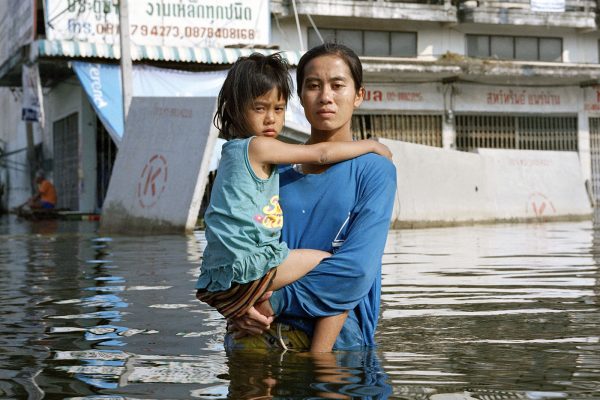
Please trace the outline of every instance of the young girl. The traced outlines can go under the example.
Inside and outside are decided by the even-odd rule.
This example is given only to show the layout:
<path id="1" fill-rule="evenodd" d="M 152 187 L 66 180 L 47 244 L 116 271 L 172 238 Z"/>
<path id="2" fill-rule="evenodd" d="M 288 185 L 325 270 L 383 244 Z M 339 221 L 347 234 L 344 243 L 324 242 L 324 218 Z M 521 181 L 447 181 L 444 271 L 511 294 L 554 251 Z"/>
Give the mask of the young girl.
<path id="1" fill-rule="evenodd" d="M 331 164 L 373 152 L 392 158 L 386 146 L 371 140 L 295 145 L 276 140 L 284 125 L 285 109 L 291 94 L 292 85 L 286 62 L 277 54 L 267 56 L 256 54 L 238 59 L 229 72 L 219 94 L 214 123 L 224 138 L 230 141 L 223 146 L 221 158 L 208 209 L 205 214 L 207 248 L 204 252 L 196 297 L 214 307 L 227 318 L 244 315 L 266 291 L 276 290 L 301 278 L 330 254 L 322 251 L 301 249 L 291 250 L 279 240 L 284 217 L 279 204 L 279 182 L 276 164 Z M 310 351 L 319 352 L 331 350 L 346 318 L 347 313 L 317 319 Z M 324 102 L 322 112 L 323 118 L 334 118 L 337 110 Z"/>

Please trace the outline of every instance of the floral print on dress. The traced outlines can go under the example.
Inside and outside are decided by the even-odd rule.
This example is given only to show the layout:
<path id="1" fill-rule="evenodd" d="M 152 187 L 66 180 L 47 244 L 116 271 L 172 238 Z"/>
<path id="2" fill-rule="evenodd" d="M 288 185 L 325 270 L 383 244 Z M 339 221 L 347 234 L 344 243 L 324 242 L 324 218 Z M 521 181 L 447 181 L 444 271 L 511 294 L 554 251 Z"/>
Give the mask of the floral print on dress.
<path id="1" fill-rule="evenodd" d="M 262 214 L 258 214 L 254 216 L 255 221 L 259 222 L 263 226 L 268 229 L 281 229 L 283 225 L 283 213 L 279 203 L 279 195 L 275 195 L 271 197 L 268 205 L 267 205 L 262 208 Z"/>

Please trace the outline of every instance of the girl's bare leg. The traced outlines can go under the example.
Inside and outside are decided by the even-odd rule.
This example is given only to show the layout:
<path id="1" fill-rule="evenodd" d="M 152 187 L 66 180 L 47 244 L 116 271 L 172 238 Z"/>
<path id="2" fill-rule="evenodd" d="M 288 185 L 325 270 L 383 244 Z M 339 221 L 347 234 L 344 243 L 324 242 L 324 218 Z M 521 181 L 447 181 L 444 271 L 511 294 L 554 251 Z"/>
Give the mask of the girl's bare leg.
<path id="1" fill-rule="evenodd" d="M 304 249 L 296 249 L 290 251 L 289 255 L 283 263 L 277 267 L 277 271 L 274 279 L 269 288 L 269 290 L 277 290 L 299 279 L 304 276 L 309 272 L 325 258 L 330 256 L 330 253 L 318 250 Z"/>

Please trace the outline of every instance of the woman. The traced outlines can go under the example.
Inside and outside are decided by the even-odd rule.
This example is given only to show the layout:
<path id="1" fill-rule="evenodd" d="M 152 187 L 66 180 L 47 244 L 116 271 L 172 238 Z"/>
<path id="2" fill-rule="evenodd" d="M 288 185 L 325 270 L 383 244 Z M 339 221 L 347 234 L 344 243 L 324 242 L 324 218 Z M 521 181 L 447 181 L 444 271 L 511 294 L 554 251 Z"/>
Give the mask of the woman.
<path id="1" fill-rule="evenodd" d="M 280 201 L 286 220 L 281 236 L 290 248 L 312 248 L 334 253 L 303 278 L 273 293 L 272 297 L 259 304 L 245 316 L 230 320 L 230 330 L 235 333 L 226 338 L 227 348 L 269 347 L 274 344 L 286 348 L 303 349 L 312 333 L 315 319 L 350 312 L 333 349 L 347 349 L 373 346 L 379 310 L 381 283 L 381 260 L 389 227 L 396 185 L 396 175 L 394 165 L 384 157 L 369 154 L 333 165 L 307 165 L 287 166 L 280 169 Z M 362 84 L 362 66 L 356 54 L 346 46 L 328 43 L 309 50 L 299 61 L 297 72 L 297 88 L 306 117 L 311 125 L 309 144 L 332 141 L 352 141 L 351 121 L 353 112 L 362 102 L 365 93 Z M 277 316 L 277 322 L 269 329 L 273 316 Z M 247 334 L 262 335 L 239 338 Z"/>

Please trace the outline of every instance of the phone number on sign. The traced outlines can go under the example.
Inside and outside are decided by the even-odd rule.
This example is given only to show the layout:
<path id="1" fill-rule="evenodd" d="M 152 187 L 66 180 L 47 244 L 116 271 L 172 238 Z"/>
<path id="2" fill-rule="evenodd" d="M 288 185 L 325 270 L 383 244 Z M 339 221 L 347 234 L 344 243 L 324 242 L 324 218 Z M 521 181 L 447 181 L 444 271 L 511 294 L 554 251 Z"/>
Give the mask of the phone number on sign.
<path id="1" fill-rule="evenodd" d="M 197 27 L 185 26 L 187 27 L 171 26 L 161 26 L 131 25 L 131 35 L 170 37 L 191 38 L 210 38 L 233 39 L 255 39 L 256 33 L 254 29 L 225 28 Z"/>

